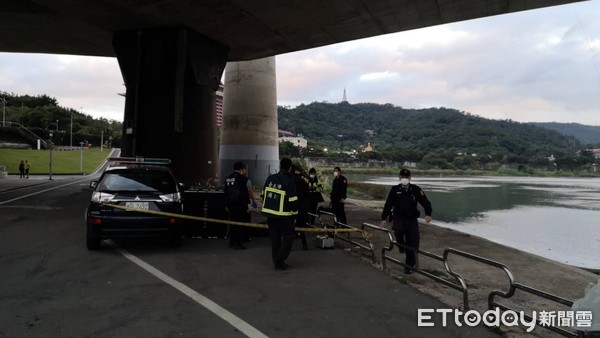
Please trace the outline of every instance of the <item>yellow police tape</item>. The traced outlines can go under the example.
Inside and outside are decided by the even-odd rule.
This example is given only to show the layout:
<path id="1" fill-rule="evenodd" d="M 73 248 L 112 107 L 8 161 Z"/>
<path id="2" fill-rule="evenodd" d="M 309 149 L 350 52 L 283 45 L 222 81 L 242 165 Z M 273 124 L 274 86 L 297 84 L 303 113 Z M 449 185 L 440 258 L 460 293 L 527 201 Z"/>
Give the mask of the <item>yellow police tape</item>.
<path id="1" fill-rule="evenodd" d="M 217 219 L 172 213 L 149 210 L 127 207 L 106 203 L 101 203 L 101 205 L 121 209 L 127 211 L 151 214 L 161 216 L 200 221 L 206 221 L 214 223 L 227 224 L 255 228 L 267 229 L 269 226 L 262 224 L 241 222 Z M 296 227 L 294 231 L 307 232 L 314 232 L 329 233 L 334 232 L 338 233 L 359 232 L 367 234 L 364 230 L 352 228 L 322 228 L 314 228 Z"/>

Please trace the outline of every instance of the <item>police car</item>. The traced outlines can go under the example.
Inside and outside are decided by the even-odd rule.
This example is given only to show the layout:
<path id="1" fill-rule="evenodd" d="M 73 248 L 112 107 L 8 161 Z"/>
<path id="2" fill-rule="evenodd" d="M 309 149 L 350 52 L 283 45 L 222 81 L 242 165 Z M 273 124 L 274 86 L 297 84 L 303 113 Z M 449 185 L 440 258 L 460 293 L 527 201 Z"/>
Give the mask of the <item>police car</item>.
<path id="1" fill-rule="evenodd" d="M 94 191 L 91 196 L 91 200 L 86 212 L 87 240 L 87 249 L 92 250 L 100 249 L 102 239 L 121 238 L 162 237 L 169 239 L 174 247 L 182 244 L 181 221 L 177 217 L 144 213 L 144 211 L 163 212 L 181 214 L 183 210 L 180 187 L 168 167 L 170 161 L 165 159 L 121 158 L 108 158 L 112 164 L 104 171 L 99 180 L 90 182 L 90 186 Z"/>

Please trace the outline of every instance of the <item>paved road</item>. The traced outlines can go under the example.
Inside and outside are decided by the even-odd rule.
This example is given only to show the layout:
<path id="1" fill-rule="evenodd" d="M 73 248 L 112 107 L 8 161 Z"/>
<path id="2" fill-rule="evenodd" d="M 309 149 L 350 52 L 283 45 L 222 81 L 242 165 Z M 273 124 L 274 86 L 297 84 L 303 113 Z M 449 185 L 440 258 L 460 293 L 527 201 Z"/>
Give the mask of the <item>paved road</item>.
<path id="1" fill-rule="evenodd" d="M 182 248 L 172 248 L 159 241 L 104 242 L 102 251 L 89 252 L 85 246 L 84 212 L 91 193 L 88 187 L 91 177 L 64 177 L 49 182 L 40 179 L 39 185 L 27 183 L 28 187 L 8 186 L 6 181 L 0 183 L 0 337 L 244 337 L 366 337 L 498 337 L 484 327 L 442 327 L 438 317 L 434 327 L 417 327 L 417 309 L 448 307 L 428 296 L 422 294 L 349 255 L 342 250 L 300 250 L 298 241 L 288 262 L 293 268 L 284 272 L 274 270 L 271 263 L 268 238 L 256 237 L 247 250 L 231 250 L 224 239 L 186 239 Z"/>

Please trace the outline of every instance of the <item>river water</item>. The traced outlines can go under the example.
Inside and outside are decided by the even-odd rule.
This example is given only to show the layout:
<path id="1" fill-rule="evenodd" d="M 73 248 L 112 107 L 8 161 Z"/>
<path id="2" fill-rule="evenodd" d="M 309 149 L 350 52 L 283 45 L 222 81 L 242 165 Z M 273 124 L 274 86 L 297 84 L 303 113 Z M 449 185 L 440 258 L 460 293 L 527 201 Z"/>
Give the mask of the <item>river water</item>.
<path id="1" fill-rule="evenodd" d="M 426 193 L 433 204 L 433 224 L 453 229 L 567 264 L 585 268 L 600 269 L 600 178 L 551 178 L 529 177 L 413 177 L 412 183 L 419 185 Z M 390 186 L 398 184 L 398 177 L 362 176 L 361 182 Z"/>

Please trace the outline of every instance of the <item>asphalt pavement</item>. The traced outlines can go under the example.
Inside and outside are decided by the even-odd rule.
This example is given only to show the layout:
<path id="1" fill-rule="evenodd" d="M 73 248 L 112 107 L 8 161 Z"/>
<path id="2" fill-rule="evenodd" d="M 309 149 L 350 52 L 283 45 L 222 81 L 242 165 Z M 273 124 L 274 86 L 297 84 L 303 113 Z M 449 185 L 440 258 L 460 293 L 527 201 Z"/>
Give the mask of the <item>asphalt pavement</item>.
<path id="1" fill-rule="evenodd" d="M 32 175 L 28 178 L 19 178 L 19 174 L 16 175 L 8 175 L 4 178 L 0 180 L 0 192 L 2 192 L 21 189 L 36 186 L 51 184 L 55 181 L 60 181 L 71 180 L 79 178 L 80 179 L 85 176 L 79 175 L 53 175 L 51 181 L 48 175 Z"/>
<path id="2" fill-rule="evenodd" d="M 226 239 L 187 238 L 181 248 L 172 248 L 160 241 L 104 241 L 102 250 L 90 252 L 86 248 L 83 215 L 90 196 L 89 177 L 73 176 L 57 176 L 52 182 L 45 177 L 32 177 L 28 180 L 10 177 L 0 182 L 0 337 L 275 337 L 498 337 L 486 327 L 458 326 L 450 319 L 444 327 L 441 316 L 420 319 L 434 326 L 419 327 L 419 309 L 446 309 L 450 307 L 407 285 L 400 279 L 391 277 L 340 248 L 325 250 L 316 248 L 314 235 L 309 235 L 310 250 L 302 251 L 300 242 L 296 241 L 288 262 L 292 268 L 285 271 L 274 270 L 271 260 L 269 237 L 255 236 L 245 250 L 231 250 Z"/>
<path id="3" fill-rule="evenodd" d="M 432 315 L 433 327 L 419 327 L 418 310 L 463 308 L 461 293 L 416 274 L 403 275 L 400 266 L 392 266 L 388 274 L 383 273 L 377 264 L 370 264 L 364 251 L 337 239 L 335 250 L 318 250 L 314 233 L 308 235 L 309 251 L 303 251 L 298 239 L 288 262 L 292 267 L 285 271 L 275 271 L 270 260 L 270 244 L 267 236 L 254 237 L 247 250 L 230 250 L 225 239 L 186 238 L 182 248 L 170 248 L 164 243 L 148 241 L 104 242 L 102 251 L 90 252 L 85 247 L 85 230 L 83 215 L 91 193 L 89 183 L 94 177 L 77 175 L 32 176 L 28 179 L 19 179 L 18 175 L 9 175 L 0 182 L 0 337 L 127 336 L 237 337 L 241 336 L 300 337 L 352 337 L 365 336 L 442 337 L 499 336 L 485 327 L 458 326 L 450 319 L 445 328 L 438 313 Z M 598 275 L 458 232 L 426 224 L 421 229 L 422 249 L 438 254 L 450 246 L 501 262 L 510 267 L 517 281 L 537 289 L 574 300 L 582 297 L 588 284 L 598 281 Z M 506 275 L 470 261 L 452 259 L 452 268 L 465 276 L 469 286 L 470 307 L 482 312 L 487 309 L 487 294 L 492 290 L 507 290 Z M 377 223 L 380 211 L 350 203 L 346 207 L 349 220 L 354 224 L 365 222 Z M 542 298 L 521 297 L 509 304 L 521 309 L 562 310 Z M 440 263 L 423 259 L 422 268 L 449 278 Z M 523 337 L 531 335 L 518 328 L 503 329 L 506 337 Z M 385 239 L 372 236 L 377 252 L 387 243 Z M 538 327 L 534 332 L 537 336 L 552 337 L 557 335 Z M 254 222 L 263 220 L 255 215 Z"/>

